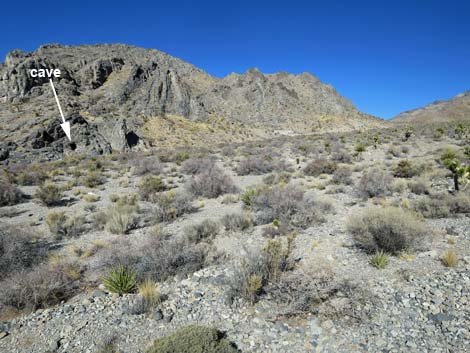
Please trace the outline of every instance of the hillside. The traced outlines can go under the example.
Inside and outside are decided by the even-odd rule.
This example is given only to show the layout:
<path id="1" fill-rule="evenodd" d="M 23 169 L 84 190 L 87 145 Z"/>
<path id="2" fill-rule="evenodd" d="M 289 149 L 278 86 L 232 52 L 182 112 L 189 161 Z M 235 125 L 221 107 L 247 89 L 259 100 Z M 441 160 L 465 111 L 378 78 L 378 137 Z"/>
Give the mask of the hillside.
<path id="1" fill-rule="evenodd" d="M 390 121 L 397 123 L 423 123 L 446 122 L 470 120 L 470 91 L 467 91 L 458 95 L 451 99 L 446 101 L 437 101 L 420 108 L 403 112 L 395 117 Z"/>
<path id="2" fill-rule="evenodd" d="M 135 145 L 144 148 L 151 146 L 202 145 L 210 141 L 214 143 L 233 142 L 266 138 L 279 134 L 311 133 L 325 131 L 340 131 L 381 126 L 381 120 L 360 112 L 350 101 L 343 97 L 332 87 L 325 84 L 309 73 L 295 75 L 286 73 L 264 74 L 255 69 L 239 74 L 233 73 L 222 79 L 214 77 L 190 64 L 159 51 L 118 44 L 102 45 L 66 46 L 53 44 L 43 46 L 30 54 L 17 50 L 8 54 L 4 63 L 0 65 L 0 136 L 10 150 L 20 152 L 34 152 L 52 157 L 72 150 L 98 154 L 114 150 L 124 150 Z M 58 112 L 47 78 L 31 78 L 28 71 L 34 68 L 59 68 L 63 75 L 54 81 L 67 118 L 71 120 L 74 143 L 70 149 L 59 126 Z"/>

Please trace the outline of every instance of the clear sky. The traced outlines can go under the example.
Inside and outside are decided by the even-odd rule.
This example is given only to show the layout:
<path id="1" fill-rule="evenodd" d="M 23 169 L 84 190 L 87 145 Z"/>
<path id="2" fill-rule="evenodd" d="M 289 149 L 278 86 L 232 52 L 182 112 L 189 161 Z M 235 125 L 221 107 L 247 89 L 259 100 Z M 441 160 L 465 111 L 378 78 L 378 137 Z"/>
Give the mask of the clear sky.
<path id="1" fill-rule="evenodd" d="M 470 88 L 470 1 L 401 0 L 389 1 L 338 1 L 332 0 L 242 1 L 140 1 L 100 0 L 90 1 L 6 1 L 2 3 L 2 38 L 0 42 L 0 56 L 4 58 L 8 51 L 18 48 L 29 52 L 46 43 L 76 44 L 89 43 L 123 43 L 159 49 L 193 64 L 220 78 L 232 72 L 243 72 L 252 67 L 257 67 L 263 72 L 287 71 L 294 73 L 309 71 L 326 83 L 332 84 L 340 93 L 350 99 L 360 110 L 384 118 L 389 118 L 403 111 L 424 105 L 438 99 L 447 99 Z"/>

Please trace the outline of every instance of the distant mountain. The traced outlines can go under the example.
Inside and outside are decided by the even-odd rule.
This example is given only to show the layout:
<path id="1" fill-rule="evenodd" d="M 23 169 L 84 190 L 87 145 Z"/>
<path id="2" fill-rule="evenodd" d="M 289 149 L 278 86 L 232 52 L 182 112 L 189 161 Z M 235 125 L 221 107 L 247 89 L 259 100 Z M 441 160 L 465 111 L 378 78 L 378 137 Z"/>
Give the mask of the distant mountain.
<path id="1" fill-rule="evenodd" d="M 424 123 L 431 122 L 454 121 L 463 121 L 465 120 L 470 121 L 470 91 L 462 93 L 447 101 L 437 101 L 423 107 L 416 109 L 404 112 L 395 117 L 390 121 L 397 123 L 409 123 L 420 122 Z"/>
<path id="2" fill-rule="evenodd" d="M 27 71 L 34 68 L 59 68 L 63 75 L 54 81 L 66 115 L 72 120 L 72 132 L 78 149 L 83 148 L 99 153 L 114 149 L 125 149 L 132 145 L 202 145 L 208 142 L 228 142 L 267 137 L 279 134 L 346 130 L 381 126 L 382 120 L 360 112 L 350 101 L 343 97 L 332 87 L 325 84 L 309 73 L 295 75 L 286 73 L 264 74 L 255 69 L 239 74 L 233 73 L 222 79 L 214 77 L 190 64 L 159 51 L 118 44 L 104 45 L 62 46 L 53 44 L 43 46 L 31 54 L 16 50 L 8 54 L 4 63 L 0 64 L 0 138 L 19 148 L 62 153 L 69 148 L 60 129 L 57 109 L 47 78 L 32 78 Z"/>

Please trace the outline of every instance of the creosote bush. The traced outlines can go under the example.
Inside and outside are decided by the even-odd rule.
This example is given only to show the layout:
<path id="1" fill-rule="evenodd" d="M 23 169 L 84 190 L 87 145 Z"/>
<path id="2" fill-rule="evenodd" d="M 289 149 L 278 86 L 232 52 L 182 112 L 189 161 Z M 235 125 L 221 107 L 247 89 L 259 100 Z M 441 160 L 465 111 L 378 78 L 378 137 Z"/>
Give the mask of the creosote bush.
<path id="1" fill-rule="evenodd" d="M 63 196 L 61 191 L 59 187 L 54 184 L 50 182 L 46 182 L 40 186 L 35 193 L 35 197 L 40 200 L 41 203 L 47 206 L 53 206 L 59 204 Z"/>
<path id="2" fill-rule="evenodd" d="M 412 249 L 420 245 L 421 241 L 425 239 L 427 232 L 423 222 L 416 218 L 414 214 L 395 207 L 387 207 L 383 208 L 371 208 L 349 218 L 347 226 L 348 230 L 353 234 L 354 240 L 357 245 L 370 253 L 378 251 L 382 251 L 395 254 L 403 250 Z"/>
<path id="3" fill-rule="evenodd" d="M 224 334 L 214 328 L 202 326 L 191 325 L 178 330 L 170 335 L 156 340 L 147 352 L 148 353 L 235 353 L 239 352 L 235 345 L 228 341 Z"/>

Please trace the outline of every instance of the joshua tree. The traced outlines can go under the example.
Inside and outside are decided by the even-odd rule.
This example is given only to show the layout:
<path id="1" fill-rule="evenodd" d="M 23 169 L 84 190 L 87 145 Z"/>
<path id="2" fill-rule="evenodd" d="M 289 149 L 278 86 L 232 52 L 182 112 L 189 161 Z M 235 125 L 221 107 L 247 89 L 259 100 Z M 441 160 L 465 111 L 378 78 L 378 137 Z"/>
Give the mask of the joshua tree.
<path id="1" fill-rule="evenodd" d="M 460 163 L 457 158 L 447 158 L 443 160 L 444 165 L 451 171 L 453 175 L 454 187 L 455 191 L 459 191 L 460 189 L 460 181 L 467 182 L 470 180 L 470 166 L 467 166 Z"/>

